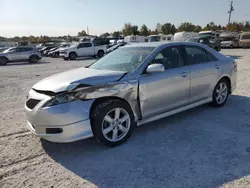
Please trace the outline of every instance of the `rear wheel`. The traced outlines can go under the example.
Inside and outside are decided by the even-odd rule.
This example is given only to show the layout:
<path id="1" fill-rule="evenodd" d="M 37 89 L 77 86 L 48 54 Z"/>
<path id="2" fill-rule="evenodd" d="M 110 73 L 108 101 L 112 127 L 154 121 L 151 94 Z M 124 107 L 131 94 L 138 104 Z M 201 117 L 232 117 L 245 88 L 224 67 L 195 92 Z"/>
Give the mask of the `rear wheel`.
<path id="1" fill-rule="evenodd" d="M 97 52 L 99 53 L 96 55 L 100 58 L 102 58 L 104 56 L 104 52 L 101 50 Z"/>
<path id="2" fill-rule="evenodd" d="M 135 126 L 135 123 L 133 113 L 129 106 L 125 102 L 117 100 L 109 100 L 103 102 L 96 106 L 96 107 L 93 111 L 91 117 L 91 122 L 94 135 L 97 141 L 102 144 L 112 147 L 117 146 L 121 144 L 127 140 L 130 137 Z"/>
<path id="3" fill-rule="evenodd" d="M 32 55 L 31 57 L 30 55 L 29 62 L 30 63 L 37 63 L 39 59 L 38 56 L 34 55 Z"/>
<path id="4" fill-rule="evenodd" d="M 69 55 L 69 59 L 72 60 L 76 60 L 77 56 L 75 52 L 71 52 Z"/>
<path id="5" fill-rule="evenodd" d="M 8 59 L 4 57 L 0 57 L 0 66 L 2 66 L 7 65 L 8 61 Z"/>
<path id="6" fill-rule="evenodd" d="M 226 102 L 228 98 L 229 92 L 230 91 L 229 84 L 225 79 L 221 79 L 216 86 L 213 93 L 213 98 L 212 105 L 218 107 L 219 107 L 223 106 Z"/>

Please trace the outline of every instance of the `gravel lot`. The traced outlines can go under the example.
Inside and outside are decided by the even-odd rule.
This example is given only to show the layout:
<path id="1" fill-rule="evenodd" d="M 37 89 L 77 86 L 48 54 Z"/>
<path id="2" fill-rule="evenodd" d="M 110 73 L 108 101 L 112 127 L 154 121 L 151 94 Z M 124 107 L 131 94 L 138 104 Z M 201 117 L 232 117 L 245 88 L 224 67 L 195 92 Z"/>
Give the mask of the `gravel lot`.
<path id="1" fill-rule="evenodd" d="M 0 188 L 21 187 L 65 187 L 69 188 L 74 187 L 137 187 L 150 188 L 154 187 L 181 188 L 223 187 L 227 188 L 236 187 L 250 187 L 250 118 L 250 50 L 234 49 L 222 50 L 223 54 L 232 56 L 238 63 L 238 88 L 229 99 L 228 103 L 222 108 L 216 109 L 207 105 L 158 121 L 148 124 L 137 129 L 129 141 L 119 147 L 110 149 L 99 145 L 92 139 L 82 141 L 69 144 L 56 144 L 41 140 L 26 129 L 24 106 L 25 98 L 29 90 L 36 82 L 45 77 L 67 70 L 87 65 L 94 60 L 88 59 L 73 61 L 63 61 L 59 59 L 44 58 L 42 62 L 36 65 L 30 65 L 25 63 L 8 65 L 0 68 Z"/>

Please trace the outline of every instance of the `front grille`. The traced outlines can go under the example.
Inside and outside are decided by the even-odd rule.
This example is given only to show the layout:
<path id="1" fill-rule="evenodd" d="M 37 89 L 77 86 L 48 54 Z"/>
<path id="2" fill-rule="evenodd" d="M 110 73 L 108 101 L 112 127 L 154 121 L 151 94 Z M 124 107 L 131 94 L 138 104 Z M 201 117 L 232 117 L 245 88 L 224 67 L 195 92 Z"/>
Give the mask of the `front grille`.
<path id="1" fill-rule="evenodd" d="M 26 105 L 29 109 L 33 109 L 41 100 L 33 99 L 29 99 L 26 103 Z"/>

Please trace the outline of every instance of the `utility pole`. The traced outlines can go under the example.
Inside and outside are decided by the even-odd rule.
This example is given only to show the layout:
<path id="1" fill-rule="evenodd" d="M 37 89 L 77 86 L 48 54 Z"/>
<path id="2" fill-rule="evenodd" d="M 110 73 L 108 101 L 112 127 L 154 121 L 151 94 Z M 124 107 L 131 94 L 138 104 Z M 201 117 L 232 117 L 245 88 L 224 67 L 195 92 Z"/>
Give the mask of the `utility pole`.
<path id="1" fill-rule="evenodd" d="M 229 25 L 231 21 L 231 15 L 234 10 L 233 5 L 233 1 L 231 1 L 230 6 L 230 10 L 228 12 L 229 15 L 228 24 Z"/>

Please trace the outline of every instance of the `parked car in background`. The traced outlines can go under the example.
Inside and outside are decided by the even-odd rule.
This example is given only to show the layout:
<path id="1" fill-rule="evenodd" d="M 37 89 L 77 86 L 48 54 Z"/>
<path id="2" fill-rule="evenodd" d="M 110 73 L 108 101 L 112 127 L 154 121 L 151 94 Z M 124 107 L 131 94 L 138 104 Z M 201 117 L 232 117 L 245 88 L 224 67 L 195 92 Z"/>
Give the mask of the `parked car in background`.
<path id="1" fill-rule="evenodd" d="M 40 50 L 37 50 L 41 52 L 42 56 L 44 56 L 47 51 L 52 49 L 53 48 L 57 47 L 55 46 L 47 46 L 45 47 Z"/>
<path id="2" fill-rule="evenodd" d="M 124 46 L 128 43 L 122 42 L 124 43 L 119 43 L 107 49 L 107 53 L 109 53 L 119 48 L 120 47 Z"/>
<path id="3" fill-rule="evenodd" d="M 180 41 L 178 42 L 182 41 L 186 41 L 191 38 L 196 37 L 199 35 L 198 33 L 194 32 L 178 32 L 174 34 L 173 40 L 176 41 Z"/>
<path id="4" fill-rule="evenodd" d="M 41 59 L 42 58 L 41 53 L 35 48 L 29 47 L 23 46 L 25 47 L 20 46 L 18 47 L 13 47 L 6 50 L 1 53 L 0 54 L 0 65 L 5 65 L 12 62 L 27 61 L 30 63 L 37 63 L 39 59 Z"/>
<path id="5" fill-rule="evenodd" d="M 169 35 L 163 35 L 159 34 L 161 35 L 150 35 L 146 37 L 146 42 L 153 42 L 168 41 L 172 41 L 174 37 L 175 36 L 171 34 Z"/>
<path id="6" fill-rule="evenodd" d="M 69 47 L 62 50 L 60 50 L 60 57 L 63 57 L 65 61 L 66 60 L 71 59 L 69 60 L 74 60 L 78 57 L 83 57 L 90 56 L 94 57 L 98 56 L 99 58 L 103 57 L 106 52 L 106 45 L 100 45 L 96 46 L 92 43 L 94 42 L 84 42 L 82 43 L 78 43 L 74 44 Z"/>
<path id="7" fill-rule="evenodd" d="M 146 37 L 145 36 L 131 35 L 132 36 L 128 36 L 124 37 L 124 42 L 129 43 L 139 43 L 146 42 Z"/>
<path id="8" fill-rule="evenodd" d="M 221 32 L 217 31 L 203 31 L 199 32 L 199 37 L 205 37 L 209 36 L 210 38 L 211 39 L 216 41 L 220 40 L 220 36 Z"/>
<path id="9" fill-rule="evenodd" d="M 239 34 L 236 32 L 223 32 L 220 34 L 221 48 L 238 48 L 239 46 Z"/>
<path id="10" fill-rule="evenodd" d="M 60 50 L 63 50 L 69 47 L 71 45 L 69 44 L 65 44 L 61 45 L 53 50 L 52 49 L 48 52 L 48 56 L 55 58 L 59 57 L 60 55 Z"/>
<path id="11" fill-rule="evenodd" d="M 221 49 L 221 44 L 219 40 L 212 40 L 211 41 L 210 36 L 203 36 L 201 37 L 195 37 L 188 40 L 190 42 L 195 42 L 202 43 L 210 47 L 211 48 L 215 49 L 216 51 L 220 51 Z"/>
<path id="12" fill-rule="evenodd" d="M 98 142 L 110 146 L 116 146 L 122 143 L 129 138 L 135 127 L 150 122 L 193 108 L 203 104 L 210 103 L 214 106 L 219 107 L 223 106 L 236 87 L 237 75 L 237 64 L 232 58 L 226 57 L 205 45 L 199 43 L 181 42 L 168 42 L 158 43 L 147 43 L 133 44 L 122 47 L 98 60 L 87 68 L 79 68 L 45 78 L 33 86 L 28 95 L 25 107 L 27 116 L 27 126 L 31 132 L 47 140 L 54 142 L 71 142 L 87 138 L 94 136 Z"/>
<path id="13" fill-rule="evenodd" d="M 43 56 L 48 56 L 48 53 L 55 50 L 59 48 L 59 46 L 55 46 L 52 48 L 48 48 L 48 49 L 43 51 Z"/>
<path id="14" fill-rule="evenodd" d="M 240 36 L 240 47 L 246 48 L 250 47 L 250 32 L 243 32 Z"/>

